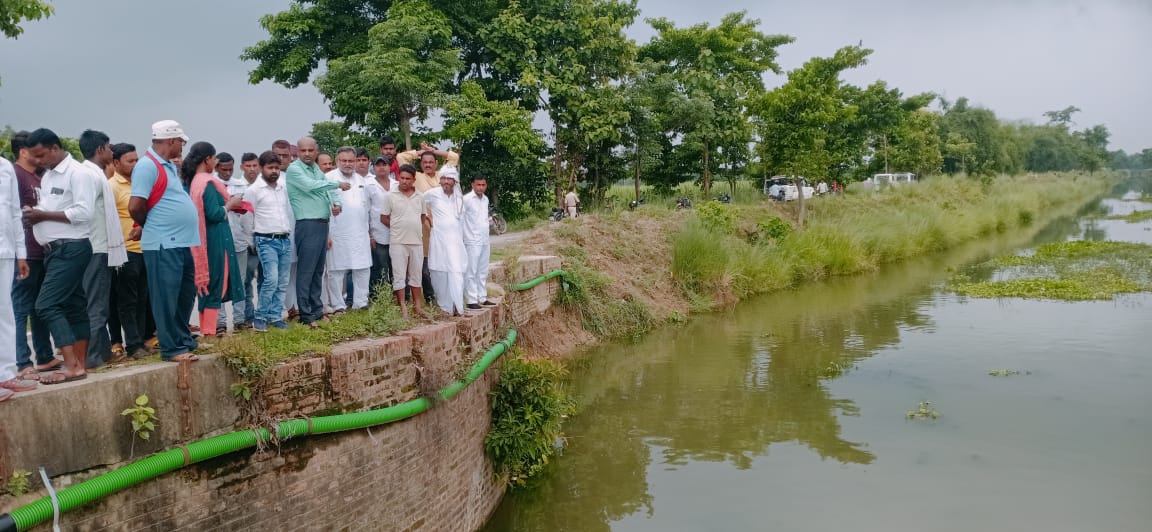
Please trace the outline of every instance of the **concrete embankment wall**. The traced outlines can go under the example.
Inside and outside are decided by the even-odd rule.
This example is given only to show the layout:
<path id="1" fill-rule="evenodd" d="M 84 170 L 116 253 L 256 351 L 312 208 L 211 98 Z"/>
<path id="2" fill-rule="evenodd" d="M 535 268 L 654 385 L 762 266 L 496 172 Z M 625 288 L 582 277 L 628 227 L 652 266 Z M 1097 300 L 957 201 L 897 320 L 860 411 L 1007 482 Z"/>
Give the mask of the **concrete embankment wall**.
<path id="1" fill-rule="evenodd" d="M 508 295 L 504 305 L 409 330 L 387 338 L 364 339 L 333 346 L 330 354 L 293 360 L 270 369 L 253 410 L 234 398 L 229 387 L 238 379 L 221 358 L 207 357 L 192 365 L 156 364 L 92 375 L 86 382 L 43 388 L 0 405 L 0 473 L 7 479 L 13 471 L 46 468 L 58 490 L 160 450 L 241 428 L 254 416 L 267 426 L 275 420 L 359 411 L 399 404 L 432 393 L 456 379 L 473 359 L 504 337 L 505 331 L 548 309 L 558 290 L 558 280 L 551 280 L 527 291 Z M 235 530 L 260 528 L 278 530 L 473 530 L 483 525 L 504 492 L 482 448 L 490 423 L 489 391 L 497 376 L 496 365 L 456 397 L 410 419 L 366 430 L 286 440 L 261 451 L 243 451 L 187 467 L 63 514 L 61 522 L 67 530 Z M 140 394 L 147 394 L 161 421 L 149 442 L 134 440 L 128 419 L 119 414 Z M 559 267 L 555 257 L 523 257 L 510 276 L 495 268 L 493 280 L 522 281 Z M 47 495 L 37 479 L 32 479 L 33 492 L 19 497 L 0 495 L 0 509 L 8 511 Z"/>

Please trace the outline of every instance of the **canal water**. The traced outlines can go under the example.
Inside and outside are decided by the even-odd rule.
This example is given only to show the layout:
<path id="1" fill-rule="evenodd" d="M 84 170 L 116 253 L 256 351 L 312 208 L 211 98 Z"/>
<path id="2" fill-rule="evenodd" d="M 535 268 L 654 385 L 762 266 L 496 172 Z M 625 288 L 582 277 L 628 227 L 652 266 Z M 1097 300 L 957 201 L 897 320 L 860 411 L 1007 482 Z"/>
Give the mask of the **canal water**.
<path id="1" fill-rule="evenodd" d="M 745 302 L 729 312 L 697 317 L 684 326 L 662 330 L 634 343 L 608 345 L 579 359 L 570 382 L 581 409 L 565 427 L 568 445 L 543 477 L 507 496 L 486 531 L 670 531 L 674 530 L 857 531 L 1152 531 L 1152 295 L 1136 293 L 1108 303 L 969 299 L 948 292 L 945 282 L 960 270 L 976 278 L 995 274 L 976 265 L 994 256 L 1064 239 L 1109 239 L 1152 243 L 1152 225 L 1081 216 L 1103 208 L 1124 215 L 1140 203 L 1113 198 L 1037 229 L 1004 236 L 864 276 L 826 282 Z M 925 401 L 938 418 L 907 419 Z M 1018 375 L 992 376 L 994 370 L 1020 371 Z"/>

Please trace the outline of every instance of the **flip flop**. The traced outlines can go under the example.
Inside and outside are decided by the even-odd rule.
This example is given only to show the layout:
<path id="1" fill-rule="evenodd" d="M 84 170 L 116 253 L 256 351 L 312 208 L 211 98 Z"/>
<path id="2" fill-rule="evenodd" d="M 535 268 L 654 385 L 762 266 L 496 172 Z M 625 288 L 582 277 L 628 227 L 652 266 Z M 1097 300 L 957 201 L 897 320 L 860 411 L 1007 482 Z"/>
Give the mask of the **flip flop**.
<path id="1" fill-rule="evenodd" d="M 30 366 L 18 372 L 17 377 L 21 379 L 38 381 L 40 376 L 38 371 L 34 366 Z"/>
<path id="2" fill-rule="evenodd" d="M 11 391 L 6 389 L 0 388 L 0 402 L 10 399 L 15 394 Z"/>
<path id="3" fill-rule="evenodd" d="M 56 371 L 50 373 L 41 375 L 40 383 L 46 385 L 53 385 L 82 380 L 86 379 L 88 375 L 87 373 L 79 374 L 81 375 L 68 376 L 62 371 Z M 44 378 L 49 377 L 47 380 Z"/>
<path id="4" fill-rule="evenodd" d="M 199 357 L 197 355 L 190 353 L 182 353 L 171 358 L 166 361 L 171 362 L 182 362 L 186 361 L 191 362 L 199 361 Z"/>

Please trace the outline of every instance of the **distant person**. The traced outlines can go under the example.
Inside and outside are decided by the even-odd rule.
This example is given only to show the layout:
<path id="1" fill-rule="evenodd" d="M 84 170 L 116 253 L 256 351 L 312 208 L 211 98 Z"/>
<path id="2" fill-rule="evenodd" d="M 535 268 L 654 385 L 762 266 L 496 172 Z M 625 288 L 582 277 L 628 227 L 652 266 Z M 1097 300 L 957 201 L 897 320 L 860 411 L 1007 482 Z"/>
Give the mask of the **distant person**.
<path id="1" fill-rule="evenodd" d="M 127 258 L 114 199 L 105 171 L 112 161 L 110 138 L 102 132 L 86 129 L 79 138 L 80 149 L 86 160 L 81 164 L 88 172 L 94 184 L 95 199 L 91 234 L 92 256 L 83 280 L 89 318 L 90 333 L 86 362 L 88 369 L 94 369 L 110 362 L 117 363 L 125 361 L 127 357 L 122 348 L 113 356 L 108 328 L 109 323 L 112 268 L 119 268 Z"/>
<path id="2" fill-rule="evenodd" d="M 42 177 L 38 204 L 33 208 L 23 207 L 24 222 L 33 226 L 34 235 L 45 250 L 45 279 L 36 303 L 36 310 L 47 323 L 55 346 L 60 350 L 64 361 L 60 371 L 39 375 L 41 384 L 57 384 L 86 378 L 86 357 L 90 332 L 83 278 L 92 256 L 91 238 L 96 185 L 90 173 L 65 150 L 58 136 L 50 130 L 41 128 L 32 132 L 27 139 L 32 159 L 47 170 Z"/>
<path id="3" fill-rule="evenodd" d="M 146 345 L 149 308 L 145 263 L 140 241 L 141 231 L 132 218 L 129 210 L 132 184 L 131 180 L 132 172 L 139 158 L 134 145 L 123 143 L 112 145 L 112 166 L 115 171 L 110 183 L 122 234 L 126 247 L 126 262 L 114 272 L 112 281 L 116 302 L 113 312 L 118 316 L 122 333 L 123 347 L 128 357 L 135 359 L 143 358 L 149 355 Z"/>
<path id="4" fill-rule="evenodd" d="M 217 336 L 216 325 L 224 302 L 230 302 L 235 295 L 239 300 L 243 298 L 243 280 L 235 254 L 235 249 L 226 213 L 240 206 L 242 197 L 230 198 L 223 182 L 213 176 L 217 160 L 215 147 L 206 141 L 193 144 L 184 160 L 182 171 L 189 194 L 198 214 L 198 230 L 201 244 L 192 248 L 201 330 L 205 336 Z"/>
<path id="5" fill-rule="evenodd" d="M 322 172 L 327 173 L 332 171 L 337 167 L 331 155 L 324 153 L 320 153 L 317 157 L 317 164 L 320 168 Z"/>
<path id="6" fill-rule="evenodd" d="M 580 201 L 576 191 L 576 186 L 571 186 L 568 191 L 563 200 L 566 211 L 569 217 L 574 218 L 578 217 L 578 209 Z"/>
<path id="7" fill-rule="evenodd" d="M 464 288 L 466 307 L 473 310 L 480 309 L 482 305 L 494 305 L 487 297 L 487 281 L 490 257 L 489 222 L 489 201 L 485 194 L 487 187 L 487 178 L 477 175 L 471 182 L 471 191 L 463 196 L 462 230 L 467 259 L 464 277 Z"/>
<path id="8" fill-rule="evenodd" d="M 199 347 L 191 333 L 187 321 L 192 312 L 196 295 L 195 270 L 191 248 L 200 245 L 198 215 L 191 198 L 184 188 L 174 159 L 183 160 L 182 151 L 188 138 L 178 122 L 164 119 L 152 125 L 152 145 L 132 170 L 132 195 L 129 205 L 129 211 L 136 223 L 142 227 L 141 242 L 146 268 L 151 310 L 156 324 L 162 360 L 176 362 L 195 361 L 199 358 L 191 352 Z"/>
<path id="9" fill-rule="evenodd" d="M 289 326 L 283 321 L 285 292 L 288 286 L 292 246 L 291 241 L 292 215 L 286 185 L 281 181 L 279 159 L 272 151 L 266 151 L 257 159 L 261 170 L 260 177 L 249 186 L 245 194 L 254 214 L 253 236 L 258 256 L 264 273 L 259 286 L 259 308 L 255 315 L 253 330 L 266 333 L 268 326 L 286 330 Z"/>
<path id="10" fill-rule="evenodd" d="M 31 225 L 24 224 L 24 238 L 29 275 L 22 279 L 15 279 L 11 294 L 15 315 L 16 331 L 29 331 L 32 345 L 30 350 L 27 337 L 18 333 L 16 337 L 16 352 L 18 369 L 21 377 L 35 377 L 37 371 L 47 371 L 59 367 L 62 361 L 54 357 L 49 328 L 34 307 L 45 277 L 45 254 L 42 246 L 37 242 Z M 37 172 L 42 170 L 31 156 L 28 144 L 29 131 L 20 131 L 13 135 L 11 141 L 12 152 L 16 157 L 14 168 L 18 183 L 20 208 L 36 206 L 42 178 Z"/>
<path id="11" fill-rule="evenodd" d="M 12 285 L 14 280 L 27 278 L 29 274 L 21 207 L 19 201 L 19 186 L 15 169 L 9 161 L 0 156 L 0 348 L 0 402 L 10 399 L 14 393 L 35 390 L 39 384 L 35 381 L 23 378 L 19 373 L 16 350 L 9 349 L 21 341 L 27 346 L 27 340 L 17 336 L 25 333 L 23 329 L 17 330 L 12 301 Z"/>
<path id="12" fill-rule="evenodd" d="M 347 183 L 338 184 L 327 179 L 315 163 L 318 150 L 316 140 L 306 137 L 297 142 L 300 158 L 289 166 L 286 175 L 286 184 L 295 219 L 294 239 L 298 256 L 296 297 L 301 323 L 314 328 L 318 327 L 317 323 L 323 316 L 322 290 L 328 238 L 329 238 L 329 217 L 341 215 L 341 205 L 337 190 L 348 190 L 351 186 Z"/>
<path id="13" fill-rule="evenodd" d="M 355 172 L 354 147 L 341 147 L 337 154 L 339 167 L 326 175 L 328 179 L 340 185 L 339 195 L 341 210 L 340 215 L 333 217 L 329 224 L 329 247 L 326 258 L 326 301 L 333 313 L 343 313 L 347 305 L 343 294 L 346 276 L 352 276 L 351 305 L 353 309 L 367 308 L 372 259 L 370 230 L 371 204 L 366 179 Z"/>
<path id="14" fill-rule="evenodd" d="M 372 252 L 372 264 L 370 274 L 369 299 L 374 300 L 378 297 L 381 287 L 392 283 L 391 262 L 389 250 L 390 240 L 390 230 L 381 221 L 380 216 L 389 193 L 398 189 L 396 174 L 390 169 L 395 165 L 395 161 L 390 159 L 385 155 L 379 155 L 374 164 L 374 179 L 368 183 L 368 188 L 371 213 L 370 227 Z M 383 292 L 388 294 L 388 289 Z"/>
<path id="15" fill-rule="evenodd" d="M 417 315 L 424 315 L 420 273 L 423 258 L 422 231 L 423 223 L 426 219 L 423 195 L 414 188 L 416 169 L 410 165 L 400 165 L 397 188 L 390 193 L 381 213 L 381 222 L 390 229 L 390 252 L 393 281 L 392 285 L 395 298 L 404 316 L 408 316 L 404 295 L 406 287 L 412 291 L 412 299 Z"/>
<path id="16" fill-rule="evenodd" d="M 438 306 L 447 314 L 458 316 L 464 311 L 464 275 L 467 259 L 462 230 L 463 199 L 458 190 L 457 182 L 458 174 L 454 168 L 446 166 L 440 170 L 440 187 L 424 194 L 429 216 L 428 224 L 431 228 L 428 264 Z"/>

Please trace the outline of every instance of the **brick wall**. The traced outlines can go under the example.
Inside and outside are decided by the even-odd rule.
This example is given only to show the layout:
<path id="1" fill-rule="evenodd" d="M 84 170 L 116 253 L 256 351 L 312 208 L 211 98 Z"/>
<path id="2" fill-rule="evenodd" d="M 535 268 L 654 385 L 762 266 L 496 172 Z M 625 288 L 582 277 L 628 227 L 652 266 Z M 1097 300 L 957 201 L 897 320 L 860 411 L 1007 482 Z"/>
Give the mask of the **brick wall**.
<path id="1" fill-rule="evenodd" d="M 165 475 L 65 514 L 61 522 L 67 530 L 235 530 L 260 528 L 278 530 L 474 530 L 483 525 L 503 493 L 482 448 L 490 422 L 489 392 L 497 372 L 490 370 L 456 397 L 410 419 L 373 429 L 295 439 L 263 451 L 242 451 Z M 0 474 L 46 465 L 58 490 L 128 462 L 132 436 L 119 412 L 139 393 L 148 393 L 162 420 L 152 442 L 135 444 L 136 458 L 186 442 L 235 429 L 246 416 L 227 389 L 235 379 L 222 360 L 209 357 L 191 366 L 162 364 L 97 375 L 80 383 L 48 388 L 22 396 L 0 407 Z M 398 404 L 434 392 L 459 377 L 485 350 L 504 337 L 506 321 L 518 312 L 532 312 L 555 295 L 556 281 L 548 281 L 520 302 L 413 329 L 392 337 L 360 340 L 334 346 L 330 355 L 295 360 L 272 368 L 258 398 L 268 416 L 278 419 L 359 411 Z M 0 496 L 0 510 L 7 511 L 46 495 L 42 490 L 20 497 Z M 546 272 L 558 266 L 527 257 L 528 271 Z M 51 421 L 65 417 L 76 420 L 68 425 Z"/>

